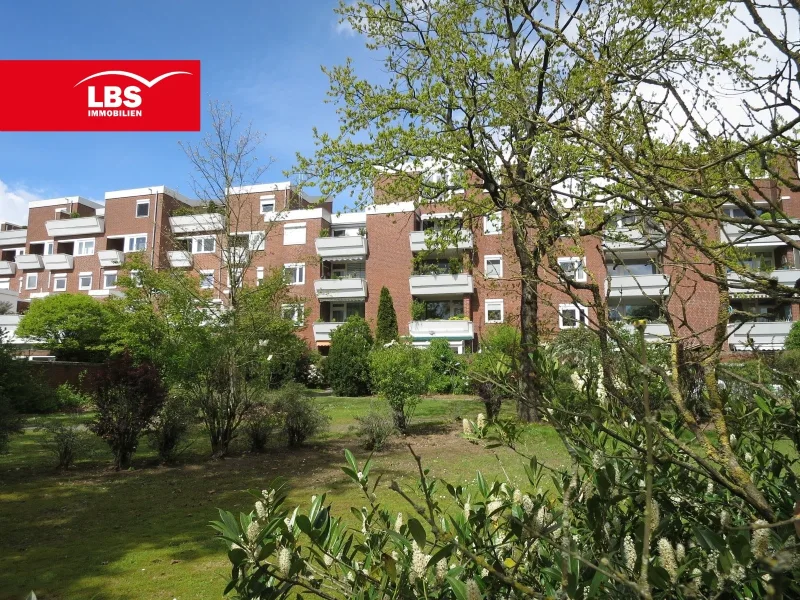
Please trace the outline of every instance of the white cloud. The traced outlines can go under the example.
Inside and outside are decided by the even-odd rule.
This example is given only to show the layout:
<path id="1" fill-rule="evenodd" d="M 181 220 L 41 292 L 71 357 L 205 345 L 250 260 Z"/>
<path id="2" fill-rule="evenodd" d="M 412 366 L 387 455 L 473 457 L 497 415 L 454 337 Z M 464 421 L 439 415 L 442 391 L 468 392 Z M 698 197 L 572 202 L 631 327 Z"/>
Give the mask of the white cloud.
<path id="1" fill-rule="evenodd" d="M 28 202 L 35 200 L 42 198 L 20 186 L 11 186 L 0 179 L 0 221 L 5 221 L 20 224 L 26 224 L 28 215 Z"/>

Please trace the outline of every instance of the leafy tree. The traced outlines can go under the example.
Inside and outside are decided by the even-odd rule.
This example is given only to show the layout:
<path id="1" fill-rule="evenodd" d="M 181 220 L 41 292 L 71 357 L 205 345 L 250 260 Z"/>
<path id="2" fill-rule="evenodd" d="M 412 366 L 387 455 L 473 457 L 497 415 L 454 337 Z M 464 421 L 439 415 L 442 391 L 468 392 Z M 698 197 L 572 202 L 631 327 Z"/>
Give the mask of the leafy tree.
<path id="1" fill-rule="evenodd" d="M 17 421 L 13 414 L 45 413 L 57 410 L 58 406 L 56 395 L 37 373 L 37 365 L 25 360 L 16 359 L 16 348 L 9 342 L 6 332 L 0 329 L 0 411 L 3 415 L 0 419 L 0 423 L 5 423 L 8 431 L 14 431 Z"/>
<path id="2" fill-rule="evenodd" d="M 431 340 L 426 352 L 429 363 L 429 392 L 437 394 L 458 393 L 463 393 L 466 389 L 465 381 L 466 367 L 464 359 L 455 352 L 446 339 L 438 338 Z"/>
<path id="3" fill-rule="evenodd" d="M 784 345 L 784 350 L 800 350 L 800 321 L 796 321 L 792 326 L 786 338 Z"/>
<path id="4" fill-rule="evenodd" d="M 399 335 L 398 328 L 397 317 L 390 292 L 386 286 L 383 286 L 381 290 L 377 318 L 377 322 L 375 336 L 375 344 L 379 347 L 389 342 L 398 340 Z"/>
<path id="5" fill-rule="evenodd" d="M 406 433 L 408 424 L 421 395 L 427 392 L 430 375 L 430 364 L 424 351 L 406 343 L 397 343 L 385 348 L 374 351 L 370 357 L 370 373 L 373 389 L 387 400 L 393 414 L 394 424 L 398 430 Z"/>
<path id="6" fill-rule="evenodd" d="M 44 348 L 52 352 L 58 360 L 85 362 L 102 362 L 107 355 L 107 348 L 104 340 L 110 325 L 110 315 L 107 305 L 84 294 L 72 294 L 62 293 L 35 300 L 20 321 L 17 331 L 17 335 L 35 340 Z"/>
<path id="7" fill-rule="evenodd" d="M 369 355 L 373 345 L 373 339 L 369 325 L 363 318 L 353 315 L 344 323 L 335 329 L 331 335 L 331 344 L 326 366 L 328 377 L 334 393 L 340 396 L 364 396 L 370 394 Z"/>
<path id="8" fill-rule="evenodd" d="M 157 367 L 149 362 L 135 362 L 130 354 L 124 353 L 106 363 L 105 369 L 96 373 L 92 378 L 90 386 L 93 390 L 97 415 L 91 426 L 92 430 L 108 443 L 114 457 L 114 465 L 117 470 L 129 467 L 131 459 L 138 446 L 139 438 L 158 414 L 167 399 L 167 391 Z"/>

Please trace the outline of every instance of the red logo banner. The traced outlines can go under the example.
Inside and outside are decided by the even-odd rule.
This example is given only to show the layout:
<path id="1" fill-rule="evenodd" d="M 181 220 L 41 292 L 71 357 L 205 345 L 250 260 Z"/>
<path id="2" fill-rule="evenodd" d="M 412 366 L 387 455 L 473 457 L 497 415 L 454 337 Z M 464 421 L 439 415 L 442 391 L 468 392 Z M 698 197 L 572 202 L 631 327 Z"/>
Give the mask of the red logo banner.
<path id="1" fill-rule="evenodd" d="M 0 79 L 3 83 L 0 93 L 0 131 L 200 131 L 200 60 L 48 60 L 44 61 L 22 60 L 0 60 Z"/>

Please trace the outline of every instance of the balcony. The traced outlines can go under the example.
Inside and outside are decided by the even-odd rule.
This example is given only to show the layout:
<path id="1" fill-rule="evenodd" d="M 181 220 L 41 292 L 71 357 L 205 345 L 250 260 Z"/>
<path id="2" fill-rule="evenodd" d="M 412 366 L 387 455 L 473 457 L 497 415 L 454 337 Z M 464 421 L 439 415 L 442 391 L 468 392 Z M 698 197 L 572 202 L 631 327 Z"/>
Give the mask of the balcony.
<path id="1" fill-rule="evenodd" d="M 15 274 L 17 266 L 15 262 L 11 261 L 0 261 L 0 276 L 12 276 Z"/>
<path id="2" fill-rule="evenodd" d="M 42 256 L 42 262 L 45 268 L 52 271 L 61 270 L 71 270 L 73 267 L 73 256 L 69 254 L 53 254 L 51 255 L 46 255 Z"/>
<path id="3" fill-rule="evenodd" d="M 425 321 L 412 321 L 409 325 L 409 333 L 414 341 L 424 341 L 439 338 L 456 341 L 472 340 L 474 336 L 473 325 L 473 321 L 463 320 L 427 320 Z"/>
<path id="4" fill-rule="evenodd" d="M 51 292 L 34 292 L 29 294 L 29 298 L 32 299 L 40 299 L 48 297 L 51 295 Z"/>
<path id="5" fill-rule="evenodd" d="M 467 230 L 462 230 L 457 232 L 457 239 L 452 242 L 447 244 L 444 249 L 449 250 L 468 250 L 473 248 L 473 236 L 471 231 Z M 414 231 L 410 233 L 410 247 L 412 252 L 419 252 L 428 250 L 428 237 L 425 231 Z M 429 234 L 434 236 L 437 234 Z M 431 239 L 435 239 L 435 237 L 431 237 Z"/>
<path id="6" fill-rule="evenodd" d="M 92 297 L 99 298 L 119 297 L 120 298 L 124 297 L 124 292 L 120 290 L 116 289 L 96 289 L 88 291 L 88 295 Z"/>
<path id="7" fill-rule="evenodd" d="M 367 296 L 367 283 L 365 279 L 361 278 L 345 278 L 343 279 L 330 279 L 318 280 L 314 282 L 315 293 L 319 301 L 364 301 Z"/>
<path id="8" fill-rule="evenodd" d="M 104 217 L 98 216 L 91 216 L 87 217 L 70 218 L 51 220 L 45 223 L 48 234 L 53 237 L 61 237 L 65 236 L 76 237 L 91 235 L 98 235 L 104 233 Z"/>
<path id="9" fill-rule="evenodd" d="M 114 267 L 121 266 L 124 261 L 125 254 L 121 251 L 113 250 L 98 251 L 98 258 L 101 267 Z"/>
<path id="10" fill-rule="evenodd" d="M 26 244 L 27 230 L 23 229 L 21 230 L 16 230 L 0 231 L 0 246 L 23 246 Z"/>
<path id="11" fill-rule="evenodd" d="M 738 323 L 729 325 L 729 335 L 728 342 L 731 350 L 748 350 L 752 348 L 759 350 L 782 350 L 787 336 L 793 324 L 788 321 L 780 321 L 776 322 L 750 322 Z"/>
<path id="12" fill-rule="evenodd" d="M 313 324 L 314 339 L 316 343 L 325 342 L 330 342 L 331 333 L 343 323 L 336 322 L 317 322 Z"/>
<path id="13" fill-rule="evenodd" d="M 785 245 L 784 241 L 775 236 L 770 234 L 769 227 L 759 227 L 748 225 L 741 225 L 729 223 L 723 223 L 720 229 L 720 238 L 722 242 L 752 247 L 772 247 Z M 800 240 L 800 235 L 790 235 L 789 238 L 796 241 Z M 792 220 L 792 224 L 796 226 L 800 223 L 798 220 Z"/>
<path id="14" fill-rule="evenodd" d="M 212 232 L 224 230 L 225 222 L 224 215 L 217 213 L 205 213 L 203 214 L 179 216 L 170 217 L 169 222 L 173 233 L 178 234 L 182 234 L 204 232 Z"/>
<path id="15" fill-rule="evenodd" d="M 192 266 L 193 262 L 193 257 L 190 252 L 184 250 L 170 251 L 166 253 L 171 267 L 176 268 L 187 268 Z"/>
<path id="16" fill-rule="evenodd" d="M 648 275 L 624 276 L 614 276 L 610 277 L 606 284 L 609 297 L 657 297 L 665 295 L 668 291 L 669 285 L 669 276 L 664 274 L 652 274 Z"/>
<path id="17" fill-rule="evenodd" d="M 43 268 L 42 256 L 37 254 L 28 254 L 26 255 L 18 255 L 15 259 L 16 266 L 21 270 L 34 270 Z"/>
<path id="18" fill-rule="evenodd" d="M 435 275 L 414 275 L 409 278 L 410 287 L 410 291 L 413 296 L 439 296 L 472 294 L 474 289 L 473 280 L 472 276 L 468 274 L 439 274 Z"/>
<path id="19" fill-rule="evenodd" d="M 776 281 L 780 284 L 789 287 L 795 287 L 796 283 L 800 280 L 800 269 L 780 269 L 768 272 L 753 273 L 754 276 L 762 276 Z M 730 272 L 727 276 L 727 280 L 730 291 L 734 294 L 749 294 L 756 293 L 758 290 L 749 287 L 753 283 L 751 279 L 740 275 L 736 273 Z"/>
<path id="20" fill-rule="evenodd" d="M 662 232 L 655 230 L 644 232 L 639 229 L 627 227 L 618 227 L 618 228 L 607 230 L 604 237 L 603 244 L 604 248 L 610 251 L 646 251 L 663 249 L 665 246 L 665 237 Z"/>
<path id="21" fill-rule="evenodd" d="M 322 260 L 362 260 L 366 259 L 368 252 L 368 245 L 366 236 L 342 236 L 340 237 L 326 237 L 316 238 L 315 245 L 317 253 Z"/>

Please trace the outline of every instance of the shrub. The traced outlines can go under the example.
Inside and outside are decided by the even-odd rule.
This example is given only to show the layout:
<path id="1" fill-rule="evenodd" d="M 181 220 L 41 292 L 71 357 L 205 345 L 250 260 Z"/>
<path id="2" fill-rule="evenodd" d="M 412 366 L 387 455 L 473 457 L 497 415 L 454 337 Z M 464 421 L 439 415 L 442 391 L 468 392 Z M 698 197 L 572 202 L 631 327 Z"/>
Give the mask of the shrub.
<path id="1" fill-rule="evenodd" d="M 331 334 L 331 344 L 329 356 L 326 362 L 329 380 L 335 394 L 341 396 L 364 396 L 370 394 L 369 355 L 373 345 L 373 338 L 368 324 L 362 317 L 352 316 Z"/>
<path id="2" fill-rule="evenodd" d="M 57 468 L 66 469 L 70 467 L 78 457 L 88 449 L 90 445 L 89 438 L 84 427 L 80 425 L 64 423 L 60 421 L 44 423 L 37 427 L 37 431 L 43 432 L 42 447 L 55 456 Z"/>
<path id="3" fill-rule="evenodd" d="M 488 421 L 493 422 L 499 415 L 503 401 L 508 397 L 507 393 L 492 382 L 495 373 L 498 369 L 505 369 L 512 375 L 517 365 L 520 352 L 520 334 L 518 329 L 509 325 L 503 324 L 490 326 L 481 342 L 481 352 L 473 355 L 468 366 L 468 378 L 471 390 L 483 400 Z"/>
<path id="4" fill-rule="evenodd" d="M 790 349 L 779 353 L 775 358 L 775 368 L 780 372 L 800 380 L 800 349 Z"/>
<path id="5" fill-rule="evenodd" d="M 424 351 L 405 343 L 398 343 L 383 349 L 377 350 L 370 356 L 370 372 L 374 389 L 387 400 L 392 411 L 395 427 L 402 432 L 406 432 L 408 423 L 421 396 L 428 388 L 429 368 Z"/>
<path id="6" fill-rule="evenodd" d="M 381 412 L 371 411 L 365 415 L 354 417 L 358 423 L 356 427 L 356 434 L 362 447 L 367 450 L 372 451 L 378 451 L 382 449 L 388 440 L 395 433 L 395 428 L 391 416 Z"/>
<path id="7" fill-rule="evenodd" d="M 431 341 L 427 351 L 430 373 L 428 391 L 435 394 L 451 394 L 464 393 L 467 388 L 466 370 L 464 361 L 451 347 L 447 340 L 439 338 Z"/>
<path id="8" fill-rule="evenodd" d="M 287 443 L 290 448 L 302 445 L 306 439 L 323 431 L 327 428 L 330 418 L 325 414 L 315 398 L 301 384 L 288 384 L 274 393 L 272 407 Z"/>
<path id="9" fill-rule="evenodd" d="M 55 394 L 56 403 L 58 411 L 75 413 L 85 411 L 91 404 L 91 397 L 81 392 L 69 383 L 63 383 L 56 389 Z"/>
<path id="10" fill-rule="evenodd" d="M 147 435 L 150 447 L 155 450 L 162 463 L 172 463 L 180 453 L 188 447 L 184 442 L 194 415 L 193 411 L 182 396 L 173 395 L 168 398 L 148 428 Z"/>
<path id="11" fill-rule="evenodd" d="M 255 402 L 245 416 L 243 422 L 242 427 L 248 442 L 249 451 L 261 453 L 265 451 L 277 427 L 276 417 L 271 406 L 265 402 Z"/>
<path id="12" fill-rule="evenodd" d="M 119 469 L 128 468 L 132 456 L 137 448 L 140 435 L 151 424 L 166 400 L 166 391 L 157 368 L 150 362 L 135 363 L 129 353 L 124 353 L 106 364 L 106 368 L 93 377 L 91 387 L 94 391 L 94 399 L 98 414 L 92 425 L 92 430 L 108 444 L 113 454 L 115 468 Z"/>
<path id="13" fill-rule="evenodd" d="M 792 326 L 784 344 L 784 350 L 800 350 L 800 321 L 795 321 Z"/>
<path id="14" fill-rule="evenodd" d="M 383 286 L 381 290 L 377 318 L 377 323 L 375 335 L 375 346 L 380 347 L 387 343 L 399 338 L 397 318 L 391 295 L 387 287 Z"/>

